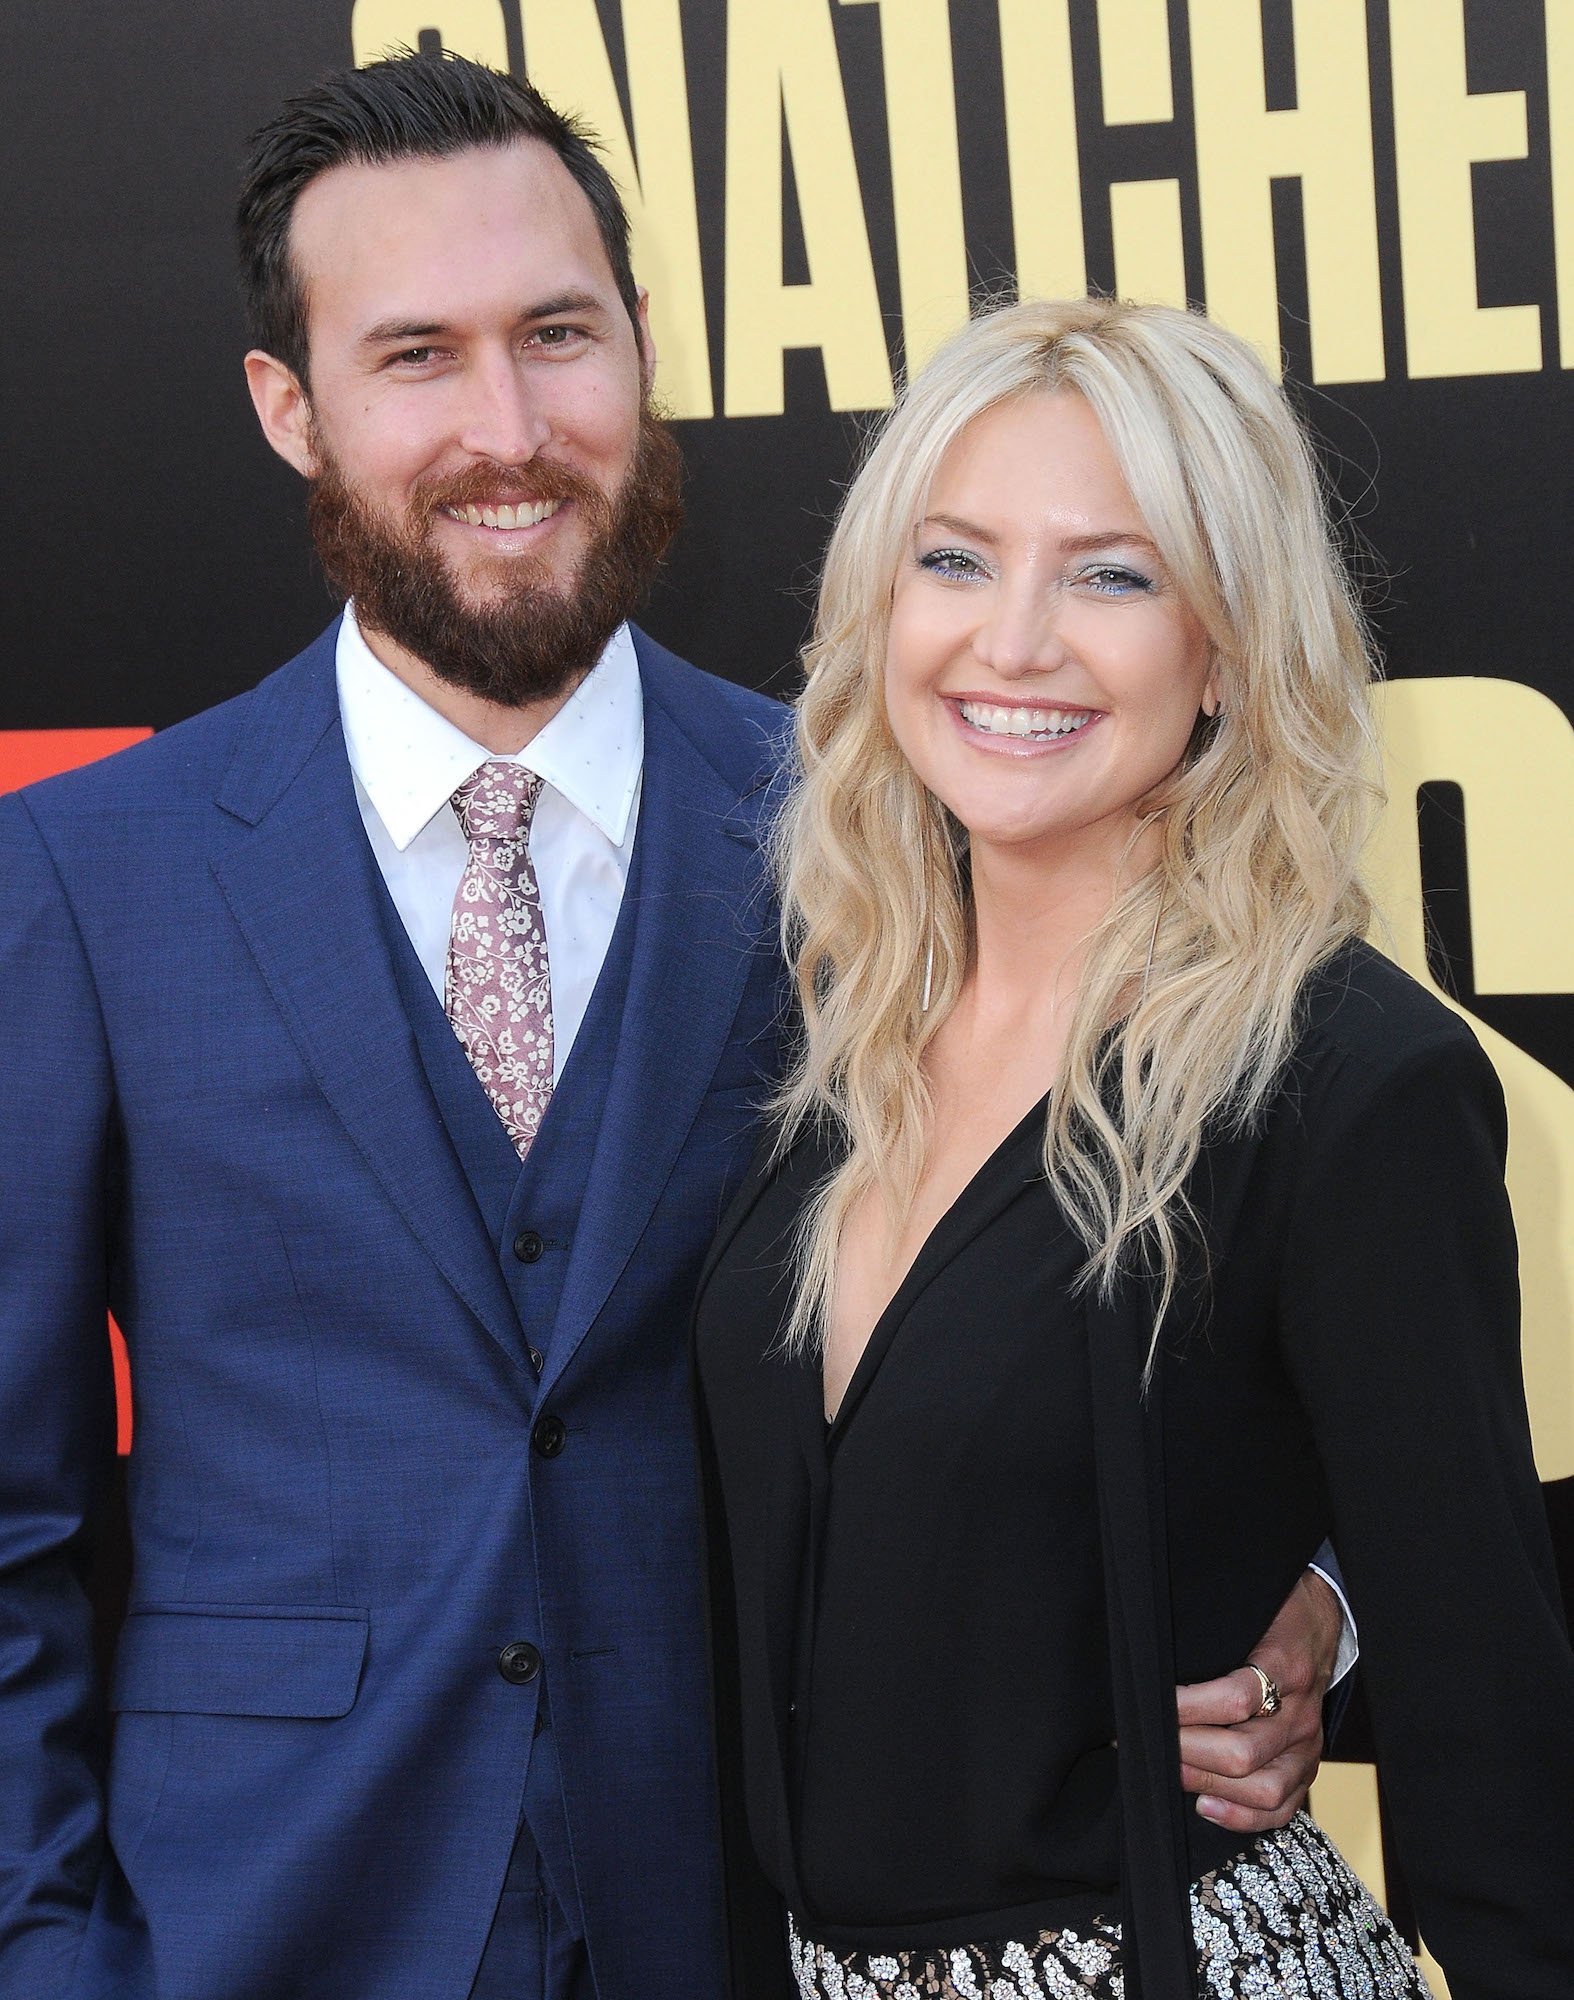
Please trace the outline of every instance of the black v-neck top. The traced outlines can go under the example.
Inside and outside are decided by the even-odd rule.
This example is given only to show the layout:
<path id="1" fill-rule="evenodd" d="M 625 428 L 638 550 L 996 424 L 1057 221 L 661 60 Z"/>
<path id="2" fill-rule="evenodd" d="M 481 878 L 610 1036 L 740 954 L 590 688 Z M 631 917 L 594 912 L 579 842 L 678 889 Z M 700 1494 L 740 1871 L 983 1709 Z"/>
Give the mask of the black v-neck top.
<path id="1" fill-rule="evenodd" d="M 1209 1282 L 1189 1290 L 1163 1352 L 1163 1453 L 1176 1677 L 1200 1681 L 1239 1666 L 1324 1538 L 1332 1537 L 1353 1595 L 1387 1789 L 1423 1927 L 1454 1980 L 1480 1964 L 1486 1993 L 1554 1993 L 1537 1968 L 1574 1961 L 1574 1677 L 1519 1383 L 1514 1242 L 1502 1181 L 1504 1114 L 1495 1076 L 1469 1032 L 1376 953 L 1352 946 L 1312 986 L 1298 1055 L 1261 1126 L 1208 1145 L 1192 1189 L 1209 1246 Z M 834 1154 L 825 1136 L 806 1132 L 775 1165 L 762 1154 L 725 1222 L 699 1294 L 697 1360 L 730 1607 L 718 1668 L 725 1716 L 737 1691 L 748 1829 L 764 1872 L 813 1936 L 871 1949 L 1011 1938 L 1114 1904 L 1120 1864 L 1117 1759 L 1096 1489 L 1088 1312 L 1073 1283 L 1083 1255 L 1040 1173 L 1042 1105 L 1009 1135 L 937 1226 L 874 1331 L 829 1430 L 818 1361 L 782 1353 L 795 1227 Z M 1186 1860 L 1195 1877 L 1250 1843 L 1185 1811 Z M 723 1730 L 723 1771 L 740 1749 Z"/>
<path id="2" fill-rule="evenodd" d="M 817 1359 L 766 1358 L 790 1307 L 790 1239 L 807 1198 L 832 1161 L 824 1140 L 797 1144 L 744 1223 L 706 1290 L 700 1360 L 708 1400 L 740 1421 L 753 1465 L 740 1507 L 763 1501 L 797 1571 L 787 1752 L 798 1879 L 791 1897 L 826 1937 L 943 1942 L 1029 1933 L 1061 1898 L 1109 1888 L 1118 1880 L 1113 1751 L 1082 1322 L 1067 1294 L 1079 1257 L 1041 1178 L 1042 1104 L 1005 1140 L 938 1223 L 876 1325 L 829 1427 Z"/>

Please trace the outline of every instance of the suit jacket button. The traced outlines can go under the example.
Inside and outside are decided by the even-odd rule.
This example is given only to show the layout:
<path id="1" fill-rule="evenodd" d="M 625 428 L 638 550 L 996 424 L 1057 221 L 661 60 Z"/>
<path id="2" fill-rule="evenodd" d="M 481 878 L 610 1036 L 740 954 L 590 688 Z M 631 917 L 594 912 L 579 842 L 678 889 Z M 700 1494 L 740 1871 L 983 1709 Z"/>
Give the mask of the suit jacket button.
<path id="1" fill-rule="evenodd" d="M 566 1428 L 561 1419 L 554 1415 L 547 1415 L 540 1418 L 533 1427 L 532 1442 L 537 1453 L 546 1458 L 554 1458 L 563 1450 L 566 1439 Z"/>
<path id="2" fill-rule="evenodd" d="M 513 1252 L 517 1260 L 524 1264 L 532 1264 L 540 1260 L 544 1252 L 545 1245 L 542 1236 L 534 1230 L 524 1230 L 514 1237 Z"/>
<path id="3" fill-rule="evenodd" d="M 514 1642 L 503 1647 L 498 1656 L 498 1669 L 505 1680 L 516 1685 L 525 1685 L 534 1681 L 540 1673 L 542 1664 L 540 1651 L 530 1642 Z"/>

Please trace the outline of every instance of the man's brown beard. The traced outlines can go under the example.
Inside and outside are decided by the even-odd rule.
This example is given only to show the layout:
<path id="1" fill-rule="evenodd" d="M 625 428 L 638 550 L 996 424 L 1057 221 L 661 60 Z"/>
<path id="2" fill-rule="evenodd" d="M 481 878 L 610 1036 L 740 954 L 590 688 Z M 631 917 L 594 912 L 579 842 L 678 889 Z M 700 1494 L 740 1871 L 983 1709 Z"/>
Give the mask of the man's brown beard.
<path id="1" fill-rule="evenodd" d="M 448 684 L 508 707 L 550 699 L 572 688 L 595 664 L 613 633 L 642 603 L 681 520 L 681 458 L 672 431 L 646 408 L 641 414 L 634 460 L 619 490 L 610 496 L 570 466 L 540 458 L 515 467 L 482 460 L 453 475 L 420 484 L 412 494 L 408 526 L 389 521 L 352 488 L 318 434 L 313 444 L 321 471 L 311 484 L 307 514 L 317 554 L 330 583 L 354 600 L 358 621 L 414 654 Z M 481 605 L 466 600 L 434 538 L 433 518 L 440 508 L 494 503 L 499 496 L 570 502 L 583 519 L 587 543 L 576 574 L 562 587 L 530 556 L 506 558 L 489 567 L 507 587 Z"/>

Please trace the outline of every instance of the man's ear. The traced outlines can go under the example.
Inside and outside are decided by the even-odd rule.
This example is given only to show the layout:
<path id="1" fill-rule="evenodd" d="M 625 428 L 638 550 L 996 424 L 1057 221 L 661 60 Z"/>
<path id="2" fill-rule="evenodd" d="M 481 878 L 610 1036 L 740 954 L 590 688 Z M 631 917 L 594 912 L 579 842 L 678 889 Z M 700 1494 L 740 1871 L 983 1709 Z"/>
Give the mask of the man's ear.
<path id="1" fill-rule="evenodd" d="M 246 354 L 244 364 L 250 394 L 265 438 L 276 452 L 306 478 L 315 477 L 319 469 L 310 443 L 311 415 L 309 399 L 294 371 L 275 357 L 257 348 Z"/>
<path id="2" fill-rule="evenodd" d="M 654 381 L 658 360 L 657 350 L 650 330 L 649 319 L 649 295 L 646 288 L 637 288 L 637 333 L 639 345 L 642 387 L 648 397 Z"/>

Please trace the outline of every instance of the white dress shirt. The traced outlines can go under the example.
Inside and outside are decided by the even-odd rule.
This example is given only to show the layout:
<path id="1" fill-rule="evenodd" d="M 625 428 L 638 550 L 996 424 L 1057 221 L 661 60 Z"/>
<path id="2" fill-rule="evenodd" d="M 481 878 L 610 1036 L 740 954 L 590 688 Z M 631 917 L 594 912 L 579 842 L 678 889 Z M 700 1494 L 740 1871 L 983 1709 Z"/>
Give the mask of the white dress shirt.
<path id="1" fill-rule="evenodd" d="M 577 691 L 514 759 L 544 780 L 528 837 L 546 932 L 553 1014 L 555 1083 L 560 1078 L 608 950 L 621 905 L 637 826 L 643 760 L 643 706 L 638 664 L 629 628 L 622 625 Z M 453 903 L 469 852 L 450 800 L 455 790 L 493 755 L 444 718 L 374 656 L 347 605 L 337 640 L 336 670 L 341 719 L 362 818 L 383 878 L 428 979 L 441 1000 Z"/>

